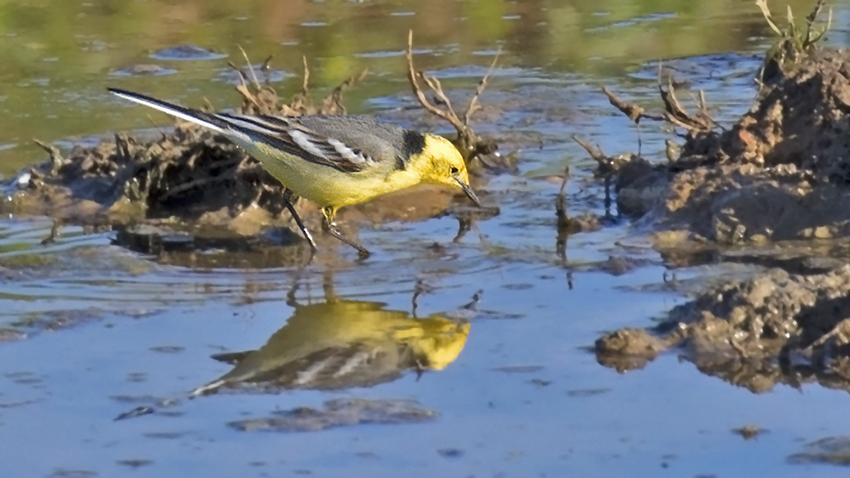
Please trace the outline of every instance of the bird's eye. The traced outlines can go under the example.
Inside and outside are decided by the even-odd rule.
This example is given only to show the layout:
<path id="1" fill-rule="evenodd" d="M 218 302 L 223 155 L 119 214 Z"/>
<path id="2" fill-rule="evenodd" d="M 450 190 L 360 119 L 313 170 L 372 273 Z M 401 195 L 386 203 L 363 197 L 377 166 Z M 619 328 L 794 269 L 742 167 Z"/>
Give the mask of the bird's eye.
<path id="1" fill-rule="evenodd" d="M 450 172 L 453 175 L 458 173 L 459 172 L 458 168 L 454 167 L 451 167 Z"/>

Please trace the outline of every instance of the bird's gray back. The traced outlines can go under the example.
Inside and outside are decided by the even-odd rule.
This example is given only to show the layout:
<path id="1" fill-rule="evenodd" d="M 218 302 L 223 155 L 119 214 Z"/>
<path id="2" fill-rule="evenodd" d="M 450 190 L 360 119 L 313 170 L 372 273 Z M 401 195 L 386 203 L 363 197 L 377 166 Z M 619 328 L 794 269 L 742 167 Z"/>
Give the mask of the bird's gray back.
<path id="1" fill-rule="evenodd" d="M 359 149 L 365 154 L 379 161 L 394 161 L 396 155 L 402 155 L 405 148 L 404 141 L 405 130 L 398 126 L 377 120 L 368 116 L 329 116 L 315 115 L 298 117 L 296 121 L 305 127 L 323 136 L 341 141 L 350 147 Z"/>

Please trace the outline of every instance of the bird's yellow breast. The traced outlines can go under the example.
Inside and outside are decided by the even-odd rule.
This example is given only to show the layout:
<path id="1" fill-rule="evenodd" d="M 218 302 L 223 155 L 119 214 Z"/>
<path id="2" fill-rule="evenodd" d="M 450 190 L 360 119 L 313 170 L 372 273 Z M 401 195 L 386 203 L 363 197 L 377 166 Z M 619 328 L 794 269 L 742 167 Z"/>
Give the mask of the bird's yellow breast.
<path id="1" fill-rule="evenodd" d="M 281 184 L 299 196 L 307 199 L 322 207 L 331 207 L 335 209 L 345 206 L 363 203 L 379 196 L 418 184 L 422 180 L 417 170 L 396 170 L 378 165 L 372 166 L 358 172 L 342 172 L 330 167 L 310 162 L 299 157 L 278 151 L 260 143 L 249 151 Z"/>

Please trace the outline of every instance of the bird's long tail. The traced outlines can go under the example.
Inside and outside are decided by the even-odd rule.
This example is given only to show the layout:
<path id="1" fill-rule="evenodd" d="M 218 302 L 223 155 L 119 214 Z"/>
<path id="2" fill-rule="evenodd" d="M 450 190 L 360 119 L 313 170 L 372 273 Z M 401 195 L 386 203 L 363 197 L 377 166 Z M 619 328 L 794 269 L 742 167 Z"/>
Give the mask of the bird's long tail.
<path id="1" fill-rule="evenodd" d="M 172 104 L 142 94 L 114 88 L 108 88 L 109 92 L 119 97 L 153 108 L 179 118 L 199 125 L 210 129 L 217 132 L 224 132 L 227 127 L 227 123 L 213 115 Z"/>

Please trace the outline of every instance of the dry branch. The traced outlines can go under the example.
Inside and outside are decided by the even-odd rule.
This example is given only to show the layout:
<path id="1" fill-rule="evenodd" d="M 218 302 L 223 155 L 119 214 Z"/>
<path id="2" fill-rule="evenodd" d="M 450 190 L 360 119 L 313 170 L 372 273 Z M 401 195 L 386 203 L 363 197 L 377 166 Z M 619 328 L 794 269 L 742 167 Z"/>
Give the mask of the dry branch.
<path id="1" fill-rule="evenodd" d="M 602 91 L 606 96 L 611 104 L 625 115 L 636 124 L 639 124 L 640 120 L 644 118 L 660 121 L 664 120 L 662 116 L 647 115 L 644 108 L 634 103 L 629 103 L 624 101 L 619 98 L 605 86 L 603 86 Z"/>
<path id="2" fill-rule="evenodd" d="M 696 116 L 689 114 L 681 104 L 675 94 L 672 77 L 668 77 L 667 86 L 666 90 L 659 84 L 658 88 L 661 98 L 665 105 L 664 119 L 669 122 L 685 129 L 690 133 L 695 132 L 707 132 L 714 128 L 715 122 L 709 115 L 706 108 L 704 92 L 701 89 L 699 99 L 697 102 L 698 112 Z"/>
<path id="3" fill-rule="evenodd" d="M 609 157 L 602 152 L 601 148 L 597 145 L 595 146 L 584 140 L 580 137 L 576 135 L 571 136 L 575 142 L 579 144 L 582 148 L 586 150 L 590 157 L 599 163 L 600 167 L 607 165 L 610 161 Z"/>
<path id="4" fill-rule="evenodd" d="M 247 65 L 248 74 L 230 62 L 229 65 L 239 73 L 240 83 L 236 88 L 243 100 L 241 113 L 251 115 L 266 115 L 295 116 L 319 114 L 330 115 L 346 114 L 346 109 L 343 104 L 343 95 L 344 91 L 363 80 L 368 73 L 366 69 L 342 82 L 328 96 L 323 99 L 318 107 L 313 106 L 309 99 L 309 85 L 310 71 L 306 57 L 302 57 L 303 67 L 303 79 L 300 91 L 294 95 L 288 104 L 282 103 L 276 91 L 268 82 L 268 71 L 270 67 L 271 55 L 264 61 L 261 68 L 266 77 L 264 83 L 261 84 L 247 56 L 243 51 Z"/>
<path id="5" fill-rule="evenodd" d="M 639 105 L 621 100 L 606 87 L 602 86 L 602 91 L 606 96 L 611 104 L 625 115 L 639 127 L 640 120 L 644 118 L 656 121 L 665 121 L 685 129 L 689 133 L 711 131 L 715 126 L 715 122 L 708 113 L 704 92 L 700 90 L 696 101 L 698 110 L 695 115 L 688 113 L 675 95 L 674 79 L 668 76 L 666 88 L 659 83 L 658 87 L 661 98 L 665 106 L 665 110 L 661 115 L 649 114 Z M 585 145 L 579 142 L 586 149 Z"/>
<path id="6" fill-rule="evenodd" d="M 476 90 L 467 107 L 462 120 L 455 111 L 439 80 L 415 69 L 412 50 L 413 34 L 411 29 L 408 38 L 408 47 L 406 55 L 408 70 L 408 79 L 414 95 L 422 106 L 430 113 L 450 123 L 457 130 L 457 137 L 453 142 L 468 162 L 477 155 L 489 154 L 495 151 L 495 146 L 490 142 L 484 141 L 476 136 L 469 123 L 473 113 L 479 109 L 478 100 L 486 87 L 496 65 L 499 55 L 497 54 L 484 77 L 479 81 Z M 429 101 L 420 85 L 420 80 L 425 83 L 435 96 L 435 103 Z M 444 105 L 445 109 L 438 107 L 434 103 Z"/>
<path id="7" fill-rule="evenodd" d="M 324 115 L 335 115 L 346 114 L 347 111 L 343 104 L 343 92 L 350 87 L 358 83 L 364 79 L 368 73 L 368 69 L 364 69 L 360 73 L 345 80 L 333 90 L 331 94 L 324 99 L 319 109 Z"/>
<path id="8" fill-rule="evenodd" d="M 41 141 L 37 139 L 33 139 L 33 142 L 48 153 L 50 158 L 51 164 L 51 174 L 55 176 L 58 174 L 60 169 L 66 162 L 59 149 L 47 143 Z"/>

